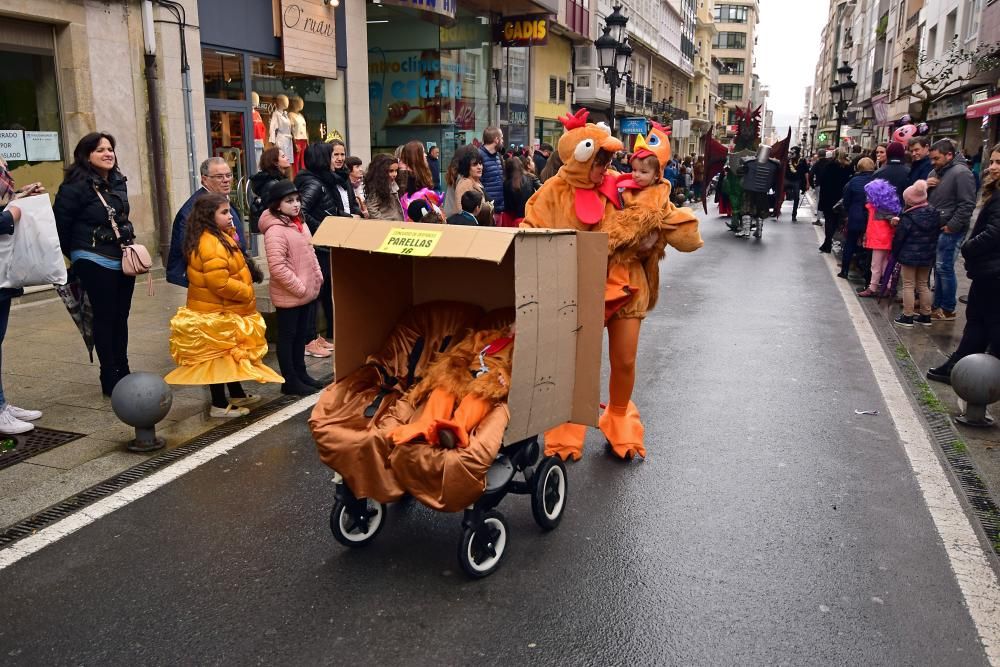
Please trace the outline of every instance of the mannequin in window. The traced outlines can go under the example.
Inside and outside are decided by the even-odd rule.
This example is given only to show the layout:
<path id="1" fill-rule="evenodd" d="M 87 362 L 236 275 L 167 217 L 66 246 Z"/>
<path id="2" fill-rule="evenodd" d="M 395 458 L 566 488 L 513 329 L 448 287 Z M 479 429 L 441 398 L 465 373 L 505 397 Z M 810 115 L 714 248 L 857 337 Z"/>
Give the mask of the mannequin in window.
<path id="1" fill-rule="evenodd" d="M 270 142 L 288 155 L 293 155 L 293 147 L 291 131 L 291 123 L 288 112 L 289 104 L 289 98 L 283 94 L 276 97 L 276 108 L 270 117 L 269 138 Z"/>
<path id="2" fill-rule="evenodd" d="M 259 164 L 262 153 L 263 153 L 265 140 L 267 135 L 267 129 L 258 110 L 260 103 L 259 93 L 252 91 L 252 103 L 253 107 L 252 114 L 253 131 L 255 158 L 255 163 Z"/>
<path id="3" fill-rule="evenodd" d="M 303 157 L 305 149 L 308 144 L 308 134 L 306 121 L 302 113 L 304 102 L 299 96 L 290 98 L 290 109 L 288 116 L 290 120 L 294 151 L 293 173 L 295 173 L 304 167 Z"/>

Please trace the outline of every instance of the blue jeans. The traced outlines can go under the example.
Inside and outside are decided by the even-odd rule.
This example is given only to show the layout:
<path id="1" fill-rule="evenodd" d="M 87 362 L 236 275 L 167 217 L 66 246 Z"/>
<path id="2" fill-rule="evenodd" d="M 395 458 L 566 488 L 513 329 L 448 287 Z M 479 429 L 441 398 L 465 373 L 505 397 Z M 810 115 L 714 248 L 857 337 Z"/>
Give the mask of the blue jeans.
<path id="1" fill-rule="evenodd" d="M 9 298 L 0 297 L 0 409 L 6 405 L 2 382 L 2 345 L 8 325 L 11 301 Z"/>
<path id="2" fill-rule="evenodd" d="M 965 233 L 940 233 L 937 249 L 936 261 L 934 269 L 935 288 L 932 308 L 948 311 L 955 311 L 957 304 L 957 279 L 955 271 L 955 263 L 958 249 Z"/>

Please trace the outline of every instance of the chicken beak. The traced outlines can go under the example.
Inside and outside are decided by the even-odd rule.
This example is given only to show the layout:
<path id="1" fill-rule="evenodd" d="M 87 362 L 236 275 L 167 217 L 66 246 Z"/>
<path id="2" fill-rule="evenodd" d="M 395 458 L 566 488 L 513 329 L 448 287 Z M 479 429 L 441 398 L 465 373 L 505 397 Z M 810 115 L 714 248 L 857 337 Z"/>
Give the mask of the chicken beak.
<path id="1" fill-rule="evenodd" d="M 609 134 L 609 135 L 602 140 L 599 147 L 612 153 L 624 150 L 624 145 L 620 140 Z"/>

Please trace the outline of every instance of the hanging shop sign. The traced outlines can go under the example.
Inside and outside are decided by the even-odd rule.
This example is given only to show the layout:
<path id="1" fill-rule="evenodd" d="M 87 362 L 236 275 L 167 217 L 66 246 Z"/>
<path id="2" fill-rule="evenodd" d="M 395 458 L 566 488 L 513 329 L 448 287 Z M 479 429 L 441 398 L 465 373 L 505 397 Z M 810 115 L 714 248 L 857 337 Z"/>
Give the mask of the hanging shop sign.
<path id="1" fill-rule="evenodd" d="M 449 19 L 454 19 L 456 14 L 457 4 L 457 0 L 381 0 L 380 4 L 385 5 L 407 8 L 426 12 Z"/>
<path id="2" fill-rule="evenodd" d="M 548 44 L 548 15 L 525 15 L 521 16 L 506 17 L 500 22 L 494 23 L 494 41 L 504 46 L 543 46 Z"/>
<path id="3" fill-rule="evenodd" d="M 284 68 L 286 72 L 328 78 L 336 78 L 336 47 L 333 8 L 322 0 L 281 0 L 280 11 Z"/>
<path id="4" fill-rule="evenodd" d="M 622 134 L 631 135 L 645 135 L 648 131 L 647 119 L 643 117 L 626 117 L 619 120 L 619 129 Z"/>

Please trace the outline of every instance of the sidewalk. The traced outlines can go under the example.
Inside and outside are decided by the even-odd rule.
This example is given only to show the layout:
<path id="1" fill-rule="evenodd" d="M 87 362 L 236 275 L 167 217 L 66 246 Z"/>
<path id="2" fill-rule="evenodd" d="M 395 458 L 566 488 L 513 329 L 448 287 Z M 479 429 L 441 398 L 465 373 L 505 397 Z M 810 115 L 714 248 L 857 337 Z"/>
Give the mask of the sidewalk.
<path id="1" fill-rule="evenodd" d="M 891 322 L 901 311 L 901 306 L 893 299 L 884 299 L 879 303 L 873 299 L 862 299 L 869 317 L 882 316 L 895 333 L 896 337 L 924 376 L 928 368 L 940 365 L 956 349 L 965 326 L 965 304 L 958 303 L 956 320 L 948 322 L 936 322 L 930 327 L 918 326 L 908 329 L 892 326 Z M 974 463 L 995 501 L 1000 502 L 1000 428 L 978 428 L 966 426 L 951 420 L 967 447 L 968 454 Z M 926 381 L 930 394 L 940 402 L 942 410 L 953 416 L 961 415 L 965 407 L 959 405 L 960 400 L 949 385 L 931 381 Z M 965 273 L 960 256 L 956 264 L 959 296 L 968 294 L 970 282 Z M 994 404 L 989 411 L 995 418 L 1000 416 L 1000 404 Z M 815 210 L 811 192 L 805 195 L 809 205 Z M 852 282 L 858 288 L 864 286 L 859 282 Z"/>
<path id="2" fill-rule="evenodd" d="M 3 384 L 8 400 L 18 406 L 45 411 L 36 426 L 82 434 L 80 438 L 0 471 L 0 530 L 165 451 L 141 454 L 126 451 L 125 444 L 134 437 L 134 431 L 118 420 L 100 389 L 97 360 L 91 365 L 79 331 L 54 292 L 52 298 L 14 304 L 3 348 Z M 168 350 L 169 322 L 178 306 L 185 304 L 186 290 L 156 279 L 154 297 L 147 296 L 145 288 L 137 284 L 130 317 L 129 357 L 131 369 L 164 375 L 175 367 Z M 174 387 L 172 408 L 156 430 L 167 442 L 167 449 L 174 448 L 226 421 L 207 417 L 209 402 L 207 387 Z M 262 396 L 262 404 L 280 395 L 280 385 L 246 383 L 247 390 Z M 323 377 L 332 372 L 332 359 L 306 359 L 313 377 Z M 273 346 L 265 361 L 273 368 L 278 369 Z"/>

